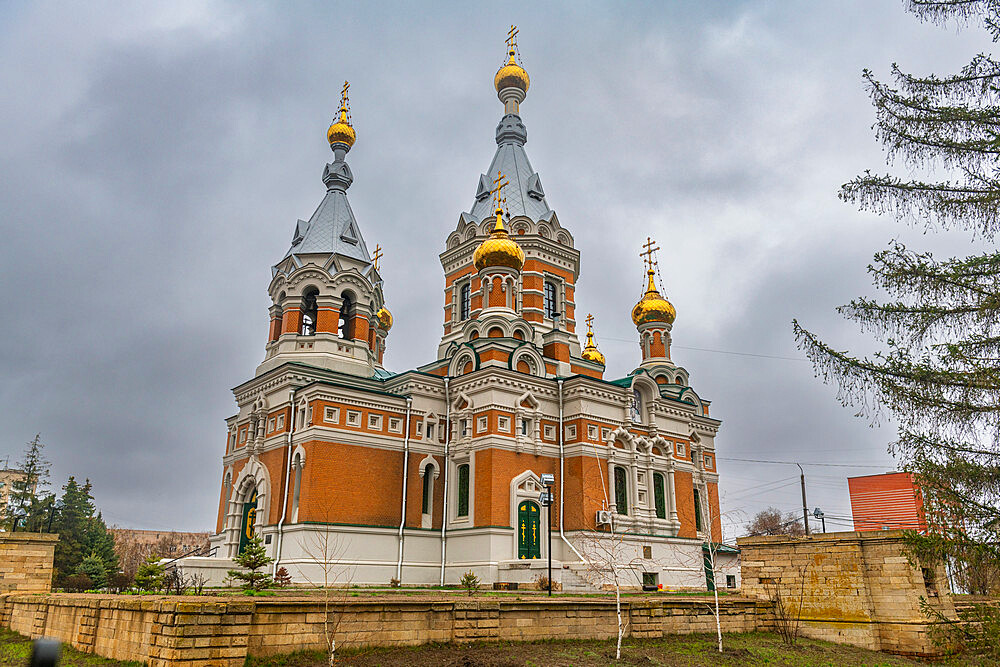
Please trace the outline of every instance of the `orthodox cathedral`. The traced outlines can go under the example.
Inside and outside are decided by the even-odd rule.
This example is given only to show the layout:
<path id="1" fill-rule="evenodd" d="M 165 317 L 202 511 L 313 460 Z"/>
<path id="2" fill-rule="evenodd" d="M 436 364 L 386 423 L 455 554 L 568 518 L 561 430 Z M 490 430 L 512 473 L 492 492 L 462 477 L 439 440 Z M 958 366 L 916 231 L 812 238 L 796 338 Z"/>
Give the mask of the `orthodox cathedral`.
<path id="1" fill-rule="evenodd" d="M 584 346 L 578 341 L 575 291 L 581 260 L 569 227 L 561 224 L 526 153 L 527 131 L 519 111 L 529 89 L 529 75 L 520 63 L 512 28 L 505 62 L 493 80 L 504 111 L 495 132 L 496 152 L 485 174 L 480 174 L 470 210 L 461 213 L 439 256 L 444 276 L 443 332 L 435 360 L 411 370 L 395 373 L 382 367 L 393 324 L 388 297 L 394 291 L 379 275 L 380 248 L 370 252 L 347 195 L 354 177 L 346 159 L 356 142 L 345 82 L 339 114 L 326 134 L 334 157 L 322 173 L 327 192 L 309 220 L 296 222 L 289 249 L 271 269 L 269 327 L 264 359 L 250 379 L 233 389 L 239 410 L 227 422 L 213 558 L 188 558 L 184 565 L 219 583 L 249 539 L 259 535 L 278 568 L 285 567 L 295 583 L 324 583 L 323 563 L 335 563 L 339 581 L 356 583 L 449 584 L 471 569 L 486 583 L 529 583 L 544 573 L 551 548 L 553 579 L 568 590 L 584 586 L 595 567 L 594 545 L 615 543 L 639 584 L 710 588 L 717 572 L 705 566 L 704 546 L 722 541 L 714 438 L 720 424 L 690 384 L 688 372 L 671 360 L 671 334 L 676 311 L 658 289 L 654 243 L 643 244 L 647 287 L 631 312 L 640 353 L 637 368 L 624 378 L 608 379 L 589 316 Z M 401 297 L 414 285 L 394 288 Z"/>

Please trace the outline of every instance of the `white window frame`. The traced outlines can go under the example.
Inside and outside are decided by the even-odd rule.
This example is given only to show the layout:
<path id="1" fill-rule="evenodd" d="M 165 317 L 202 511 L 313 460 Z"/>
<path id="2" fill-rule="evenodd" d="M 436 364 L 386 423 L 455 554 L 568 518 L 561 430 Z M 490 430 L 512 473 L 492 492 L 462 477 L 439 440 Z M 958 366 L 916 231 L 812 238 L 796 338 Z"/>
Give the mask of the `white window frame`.
<path id="1" fill-rule="evenodd" d="M 369 414 L 368 419 L 368 429 L 382 431 L 383 420 L 382 415 L 374 414 Z"/>
<path id="2" fill-rule="evenodd" d="M 275 417 L 271 417 L 270 419 L 269 417 L 267 424 L 267 428 L 268 432 L 274 432 L 276 427 L 276 419 Z"/>
<path id="3" fill-rule="evenodd" d="M 277 422 L 276 426 L 277 430 L 284 430 L 285 426 L 285 414 L 280 414 L 277 418 Z"/>
<path id="4" fill-rule="evenodd" d="M 577 429 L 576 425 L 566 425 L 565 440 L 569 441 L 570 440 L 575 440 L 577 435 Z"/>
<path id="5" fill-rule="evenodd" d="M 362 413 L 360 411 L 350 410 L 347 413 L 346 422 L 348 426 L 359 427 L 362 425 L 361 421 L 361 417 Z"/>
<path id="6" fill-rule="evenodd" d="M 339 423 L 340 417 L 340 411 L 338 407 L 326 406 L 324 409 L 324 414 L 323 418 L 324 422 Z"/>
<path id="7" fill-rule="evenodd" d="M 498 431 L 505 433 L 510 433 L 510 418 L 506 416 L 498 416 Z"/>
<path id="8" fill-rule="evenodd" d="M 685 444 L 680 442 L 675 442 L 675 452 L 678 457 L 685 457 L 686 453 Z"/>
<path id="9" fill-rule="evenodd" d="M 402 433 L 402 418 L 396 417 L 390 417 L 388 421 L 388 431 L 391 433 Z"/>
<path id="10" fill-rule="evenodd" d="M 593 425 L 588 425 L 587 430 L 587 434 L 588 440 L 593 441 L 598 440 L 599 430 L 597 426 Z"/>
<path id="11" fill-rule="evenodd" d="M 548 440 L 555 440 L 556 436 L 555 431 L 555 425 L 545 425 L 543 431 L 543 439 Z"/>
<path id="12" fill-rule="evenodd" d="M 610 428 L 606 427 L 601 427 L 601 441 L 607 441 L 610 437 L 611 432 Z"/>
<path id="13" fill-rule="evenodd" d="M 477 425 L 476 432 L 477 434 L 484 433 L 488 432 L 488 416 L 479 416 L 476 423 Z"/>

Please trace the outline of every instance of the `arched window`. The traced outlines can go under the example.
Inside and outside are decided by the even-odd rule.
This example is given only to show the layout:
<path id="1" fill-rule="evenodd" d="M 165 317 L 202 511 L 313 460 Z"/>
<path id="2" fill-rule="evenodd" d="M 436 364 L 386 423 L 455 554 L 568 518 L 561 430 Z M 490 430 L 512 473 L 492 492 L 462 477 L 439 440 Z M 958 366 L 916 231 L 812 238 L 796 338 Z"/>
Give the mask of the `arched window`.
<path id="1" fill-rule="evenodd" d="M 614 470 L 615 494 L 616 509 L 618 514 L 624 515 L 628 515 L 628 499 L 627 474 L 626 469 L 620 466 L 616 466 Z"/>
<path id="2" fill-rule="evenodd" d="M 460 320 L 463 321 L 469 319 L 471 310 L 471 288 L 469 283 L 467 282 L 460 287 L 460 295 L 459 302 Z"/>
<path id="3" fill-rule="evenodd" d="M 642 422 L 642 417 L 643 401 L 641 391 L 637 388 L 633 388 L 633 395 L 631 407 L 632 414 L 631 416 L 633 422 Z"/>
<path id="4" fill-rule="evenodd" d="M 344 293 L 342 296 L 342 305 L 339 313 L 338 330 L 338 336 L 343 339 L 349 339 L 353 337 L 352 325 L 353 303 L 350 294 Z"/>
<path id="5" fill-rule="evenodd" d="M 544 306 L 545 316 L 549 318 L 554 318 L 559 315 L 556 287 L 555 283 L 548 281 L 546 281 L 544 285 Z"/>
<path id="6" fill-rule="evenodd" d="M 303 462 L 302 464 L 301 454 L 296 454 L 293 461 L 294 477 L 294 486 L 291 515 L 291 521 L 295 524 L 298 520 L 297 513 L 298 515 Z"/>
<path id="7" fill-rule="evenodd" d="M 431 514 L 433 483 L 433 473 L 434 469 L 432 465 L 428 464 L 424 468 L 422 492 L 422 514 Z"/>
<path id="8" fill-rule="evenodd" d="M 469 510 L 469 496 L 470 466 L 467 464 L 462 464 L 458 466 L 458 491 L 457 516 L 461 517 L 468 516 Z"/>
<path id="9" fill-rule="evenodd" d="M 664 476 L 660 473 L 653 473 L 654 496 L 655 510 L 657 519 L 666 519 L 666 504 L 665 483 Z"/>
<path id="10" fill-rule="evenodd" d="M 318 309 L 317 304 L 318 290 L 315 288 L 310 288 L 303 294 L 303 307 L 302 320 L 300 332 L 301 335 L 314 335 L 316 330 L 317 311 Z"/>

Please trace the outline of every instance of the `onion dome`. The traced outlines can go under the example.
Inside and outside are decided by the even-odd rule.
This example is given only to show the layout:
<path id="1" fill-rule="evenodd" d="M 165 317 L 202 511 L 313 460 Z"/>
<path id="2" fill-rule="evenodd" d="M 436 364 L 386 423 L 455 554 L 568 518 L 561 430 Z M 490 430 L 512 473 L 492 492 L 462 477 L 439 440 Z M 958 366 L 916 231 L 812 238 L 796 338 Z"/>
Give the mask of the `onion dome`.
<path id="1" fill-rule="evenodd" d="M 592 316 L 588 315 L 587 321 L 588 329 L 586 343 L 581 355 L 583 359 L 605 366 L 606 364 L 605 356 L 599 351 L 594 340 L 594 335 L 592 329 Z"/>
<path id="2" fill-rule="evenodd" d="M 527 92 L 530 82 L 528 74 L 515 60 L 515 52 L 512 47 L 509 51 L 509 59 L 507 63 L 499 69 L 495 76 L 495 88 L 498 93 L 505 88 L 516 88 L 525 93 Z"/>
<path id="3" fill-rule="evenodd" d="M 353 127 L 349 124 L 346 109 L 343 105 L 340 110 L 340 114 L 339 119 L 330 126 L 328 130 L 328 142 L 332 145 L 336 143 L 342 143 L 350 147 L 355 143 L 356 137 L 356 133 Z"/>
<path id="4" fill-rule="evenodd" d="M 383 329 L 388 332 L 391 328 L 393 324 L 393 318 L 390 312 L 387 308 L 383 307 L 377 311 L 376 315 Z"/>
<path id="5" fill-rule="evenodd" d="M 654 281 L 654 273 L 653 269 L 647 269 L 648 283 L 646 292 L 634 308 L 632 312 L 632 320 L 636 326 L 652 322 L 661 322 L 672 325 L 676 316 L 676 311 L 673 305 L 657 291 Z"/>
<path id="6" fill-rule="evenodd" d="M 524 252 L 516 242 L 510 238 L 502 223 L 502 210 L 498 207 L 495 212 L 496 218 L 496 223 L 492 233 L 476 250 L 473 256 L 473 262 L 478 271 L 488 267 L 507 267 L 519 272 L 524 264 L 525 257 Z"/>

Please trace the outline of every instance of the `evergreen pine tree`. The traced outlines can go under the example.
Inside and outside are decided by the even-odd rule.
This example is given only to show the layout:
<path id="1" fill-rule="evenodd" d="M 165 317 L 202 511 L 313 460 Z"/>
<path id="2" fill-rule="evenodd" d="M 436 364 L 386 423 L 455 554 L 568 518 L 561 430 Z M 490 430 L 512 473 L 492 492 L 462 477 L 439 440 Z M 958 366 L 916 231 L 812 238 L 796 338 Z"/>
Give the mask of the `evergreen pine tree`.
<path id="1" fill-rule="evenodd" d="M 87 550 L 90 525 L 95 510 L 90 493 L 91 487 L 89 480 L 81 487 L 72 475 L 63 488 L 63 494 L 60 500 L 58 516 L 54 523 L 53 530 L 59 533 L 60 538 L 55 547 L 54 565 L 56 581 L 61 583 L 65 577 L 74 573 L 89 551 Z"/>
<path id="2" fill-rule="evenodd" d="M 88 576 L 92 582 L 93 587 L 99 589 L 104 587 L 107 583 L 107 571 L 103 559 L 95 553 L 92 553 L 83 559 L 77 570 L 77 574 L 84 574 Z"/>
<path id="3" fill-rule="evenodd" d="M 43 455 L 44 444 L 40 440 L 40 434 L 36 434 L 32 441 L 27 443 L 24 456 L 15 468 L 24 474 L 12 482 L 8 507 L 0 507 L 0 518 L 7 529 L 14 528 L 13 524 L 15 520 L 23 518 L 26 523 L 31 523 L 39 508 L 39 500 L 48 482 L 50 465 Z"/>
<path id="4" fill-rule="evenodd" d="M 889 449 L 920 480 L 930 529 L 927 536 L 911 539 L 917 557 L 937 561 L 946 556 L 961 562 L 1000 561 L 1000 256 L 995 245 L 1000 222 L 1000 64 L 989 55 L 979 54 L 956 75 L 913 76 L 894 65 L 890 84 L 866 70 L 862 74 L 875 109 L 877 138 L 886 147 L 890 160 L 899 159 L 904 167 L 925 177 L 907 180 L 868 172 L 843 185 L 839 197 L 862 208 L 930 229 L 964 231 L 979 247 L 979 254 L 963 258 L 940 259 L 897 243 L 878 253 L 869 269 L 875 285 L 890 296 L 884 301 L 861 297 L 838 310 L 882 343 L 881 351 L 867 358 L 838 350 L 794 321 L 795 336 L 822 378 L 839 384 L 839 398 L 876 422 L 888 415 L 898 424 L 898 437 Z M 921 19 L 943 24 L 981 22 L 996 41 L 1000 38 L 1000 3 L 995 0 L 910 0 L 907 7 Z"/>
<path id="5" fill-rule="evenodd" d="M 135 578 L 134 583 L 137 588 L 142 591 L 149 591 L 158 590 L 163 587 L 164 579 L 164 566 L 159 563 L 159 559 L 156 555 L 148 557 L 145 562 L 138 567 Z"/>
<path id="6" fill-rule="evenodd" d="M 258 535 L 249 540 L 245 547 L 243 552 L 234 558 L 234 562 L 246 569 L 244 570 L 229 570 L 228 575 L 233 578 L 242 581 L 244 590 L 260 591 L 271 584 L 271 576 L 259 571 L 275 561 L 267 555 L 263 542 Z"/>
<path id="7" fill-rule="evenodd" d="M 115 548 L 114 536 L 108 529 L 100 512 L 89 519 L 84 547 L 86 551 L 97 555 L 101 560 L 107 573 L 111 574 L 117 572 L 119 568 L 119 560 Z"/>

